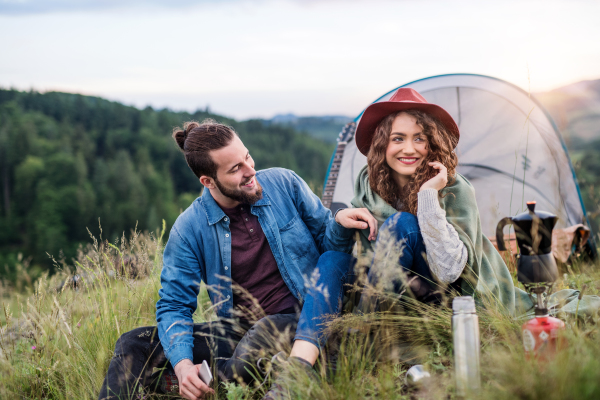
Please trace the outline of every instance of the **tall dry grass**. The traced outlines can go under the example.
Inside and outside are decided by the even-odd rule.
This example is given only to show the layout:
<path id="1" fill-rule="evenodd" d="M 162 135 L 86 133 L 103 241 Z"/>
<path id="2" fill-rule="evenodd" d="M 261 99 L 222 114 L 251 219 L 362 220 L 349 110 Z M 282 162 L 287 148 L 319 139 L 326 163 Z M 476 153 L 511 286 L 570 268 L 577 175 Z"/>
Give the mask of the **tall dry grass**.
<path id="1" fill-rule="evenodd" d="M 92 237 L 92 243 L 80 250 L 72 266 L 56 260 L 60 272 L 51 277 L 45 275 L 26 291 L 13 291 L 4 284 L 2 293 L 3 319 L 0 334 L 0 398 L 63 399 L 96 398 L 114 349 L 114 345 L 119 335 L 138 326 L 155 325 L 155 304 L 158 299 L 159 275 L 161 267 L 163 231 L 152 234 L 134 231 L 114 244 Z M 200 299 L 203 305 L 207 299 Z"/>
<path id="2" fill-rule="evenodd" d="M 73 266 L 59 261 L 61 272 L 53 277 L 43 276 L 29 290 L 21 291 L 4 287 L 2 294 L 4 314 L 0 330 L 0 398 L 49 399 L 96 399 L 119 335 L 136 327 L 155 324 L 155 311 L 161 266 L 164 230 L 155 234 L 134 232 L 114 244 L 97 239 L 81 250 Z M 450 308 L 421 304 L 405 296 L 400 300 L 390 297 L 390 311 L 366 314 L 349 314 L 329 321 L 332 340 L 316 366 L 317 377 L 293 367 L 281 372 L 291 399 L 373 399 L 454 398 L 451 322 Z M 568 319 L 565 335 L 568 345 L 552 362 L 542 365 L 526 359 L 521 340 L 522 319 L 509 316 L 490 301 L 478 309 L 482 346 L 482 390 L 473 398 L 492 399 L 522 398 L 527 399 L 600 398 L 600 344 L 597 321 Z M 598 294 L 600 290 L 599 264 L 578 264 L 566 269 L 555 289 L 587 287 L 586 294 Z M 217 397 L 231 400 L 260 398 L 268 387 L 268 382 L 261 386 L 220 383 Z M 413 363 L 422 363 L 432 373 L 432 380 L 424 387 L 413 390 L 404 384 L 404 374 Z M 206 289 L 199 295 L 199 307 L 193 319 L 198 322 L 213 318 Z M 376 262 L 389 264 L 383 273 L 397 274 L 396 266 L 384 255 L 397 251 L 390 247 Z M 386 296 L 385 278 L 381 286 L 367 288 L 373 295 Z M 365 266 L 371 262 L 367 256 L 358 264 Z"/>

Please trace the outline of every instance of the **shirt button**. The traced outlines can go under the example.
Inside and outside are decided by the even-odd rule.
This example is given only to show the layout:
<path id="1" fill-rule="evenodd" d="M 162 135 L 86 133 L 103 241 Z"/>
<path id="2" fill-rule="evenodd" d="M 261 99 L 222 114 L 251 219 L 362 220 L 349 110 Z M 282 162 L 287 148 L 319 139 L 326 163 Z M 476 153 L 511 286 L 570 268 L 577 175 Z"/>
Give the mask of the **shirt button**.
<path id="1" fill-rule="evenodd" d="M 248 218 L 246 218 L 245 221 L 248 221 Z"/>
<path id="2" fill-rule="evenodd" d="M 223 219 L 226 221 L 228 221 L 228 218 L 226 217 Z"/>
<path id="3" fill-rule="evenodd" d="M 253 229 L 250 229 L 250 232 L 253 232 Z"/>
<path id="4" fill-rule="evenodd" d="M 228 270 L 228 266 L 225 266 L 224 269 L 227 270 Z"/>
<path id="5" fill-rule="evenodd" d="M 229 234 L 224 235 L 227 237 L 229 237 Z"/>

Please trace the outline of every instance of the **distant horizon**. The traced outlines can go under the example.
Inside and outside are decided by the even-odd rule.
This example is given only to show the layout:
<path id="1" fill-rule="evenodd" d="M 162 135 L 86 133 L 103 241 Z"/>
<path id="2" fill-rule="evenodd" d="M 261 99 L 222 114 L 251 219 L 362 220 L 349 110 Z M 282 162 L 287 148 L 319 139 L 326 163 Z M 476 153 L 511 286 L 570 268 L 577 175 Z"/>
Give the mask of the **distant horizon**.
<path id="1" fill-rule="evenodd" d="M 475 0 L 370 0 L 228 0 L 224 1 L 162 0 L 38 0 L 0 1 L 0 86 L 45 92 L 52 90 L 96 96 L 140 107 L 189 111 L 210 107 L 217 113 L 238 119 L 267 118 L 289 112 L 299 115 L 358 115 L 366 105 L 395 87 L 425 77 L 456 72 L 481 74 L 502 79 L 534 93 L 544 92 L 576 82 L 599 78 L 600 48 L 596 43 L 600 33 L 600 2 L 587 0 L 506 0 L 502 2 L 483 2 Z"/>
<path id="2" fill-rule="evenodd" d="M 207 106 L 210 113 L 240 121 L 253 119 L 272 120 L 279 116 L 283 116 L 292 115 L 298 118 L 316 117 L 320 118 L 335 117 L 340 117 L 352 119 L 359 115 L 362 109 L 354 115 L 349 113 L 345 114 L 332 114 L 328 113 L 318 114 L 301 114 L 290 110 L 286 111 L 278 112 L 269 116 L 252 116 L 244 118 L 239 118 L 230 114 L 225 111 L 217 110 L 213 109 L 209 103 L 203 107 L 197 107 L 193 109 L 179 109 L 166 106 L 160 107 L 149 104 L 144 105 L 131 103 L 118 98 L 112 98 L 102 95 L 61 90 L 39 90 L 35 88 L 27 88 L 27 89 L 12 87 L 5 87 L 0 84 L 0 89 L 9 90 L 16 90 L 26 92 L 32 90 L 41 93 L 57 92 L 61 93 L 76 94 L 84 96 L 96 97 L 104 99 L 109 101 L 116 102 L 142 110 L 148 106 L 156 110 L 161 110 L 165 109 L 174 112 L 184 112 L 193 113 L 205 110 Z M 530 93 L 535 96 L 565 88 L 585 82 L 589 82 L 600 81 L 600 77 L 595 79 L 587 79 L 576 81 L 550 89 L 551 90 L 534 92 Z M 364 108 L 377 99 L 377 97 L 364 104 Z M 395 86 L 380 94 L 383 95 L 397 86 Z"/>

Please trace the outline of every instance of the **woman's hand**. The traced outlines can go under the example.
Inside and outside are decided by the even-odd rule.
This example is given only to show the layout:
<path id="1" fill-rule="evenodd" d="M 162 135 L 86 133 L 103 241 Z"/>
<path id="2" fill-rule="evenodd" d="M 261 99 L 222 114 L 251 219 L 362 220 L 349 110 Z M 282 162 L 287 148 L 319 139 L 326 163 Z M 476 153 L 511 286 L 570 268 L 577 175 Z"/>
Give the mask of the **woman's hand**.
<path id="1" fill-rule="evenodd" d="M 448 178 L 447 169 L 442 163 L 436 161 L 430 162 L 427 164 L 440 171 L 437 175 L 432 178 L 424 183 L 418 191 L 422 191 L 428 189 L 434 189 L 438 191 L 442 189 L 446 186 L 448 182 Z"/>

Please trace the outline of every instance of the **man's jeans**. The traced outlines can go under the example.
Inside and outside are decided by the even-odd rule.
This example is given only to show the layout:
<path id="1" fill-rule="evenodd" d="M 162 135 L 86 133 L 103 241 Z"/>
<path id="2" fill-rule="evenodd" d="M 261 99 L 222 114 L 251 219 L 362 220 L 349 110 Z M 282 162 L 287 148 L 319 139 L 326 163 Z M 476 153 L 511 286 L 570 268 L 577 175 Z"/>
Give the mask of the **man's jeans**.
<path id="1" fill-rule="evenodd" d="M 196 324 L 193 328 L 194 343 L 193 350 L 193 364 L 200 364 L 205 359 L 211 366 L 214 376 L 216 371 L 220 379 L 250 382 L 261 374 L 256 367 L 256 363 L 260 357 L 269 357 L 281 351 L 289 354 L 294 339 L 302 339 L 322 348 L 326 339 L 324 323 L 329 315 L 335 315 L 339 313 L 344 292 L 354 279 L 353 267 L 355 260 L 350 254 L 330 251 L 322 255 L 317 264 L 318 272 L 311 277 L 307 277 L 307 293 L 300 316 L 296 314 L 277 314 L 265 317 L 252 326 L 242 323 L 232 323 L 225 320 Z M 114 354 L 102 387 L 99 398 L 103 399 L 111 397 L 127 399 L 135 396 L 142 387 L 146 390 L 157 391 L 164 368 L 173 369 L 166 358 L 155 327 L 144 327 L 135 329 L 122 335 L 117 341 Z"/>
<path id="2" fill-rule="evenodd" d="M 214 374 L 222 380 L 230 380 L 250 382 L 261 372 L 256 369 L 256 361 L 261 357 L 270 357 L 280 351 L 289 351 L 296 328 L 298 318 L 298 314 L 277 314 L 265 317 L 252 326 L 241 322 L 234 323 L 224 320 L 195 324 L 193 328 L 194 343 L 193 350 L 193 364 L 199 364 L 206 360 Z M 166 358 L 158 337 L 156 327 L 141 327 L 125 333 L 118 339 L 113 357 L 99 395 L 99 399 L 130 399 L 142 392 L 160 392 L 160 380 L 164 377 L 165 373 L 173 368 Z"/>

